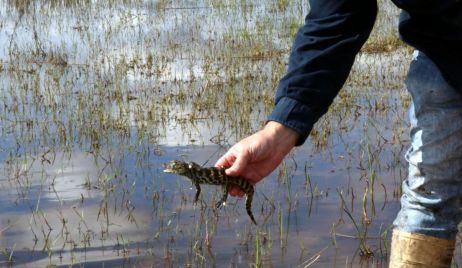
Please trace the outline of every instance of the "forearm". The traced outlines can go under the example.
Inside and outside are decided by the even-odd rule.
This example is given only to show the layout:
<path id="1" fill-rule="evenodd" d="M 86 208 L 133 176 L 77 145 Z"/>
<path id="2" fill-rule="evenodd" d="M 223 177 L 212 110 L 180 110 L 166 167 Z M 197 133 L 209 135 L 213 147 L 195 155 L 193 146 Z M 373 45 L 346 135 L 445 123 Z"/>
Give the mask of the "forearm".
<path id="1" fill-rule="evenodd" d="M 356 54 L 367 39 L 374 23 L 376 14 L 376 1 L 364 0 L 312 0 L 311 5 L 311 10 L 306 19 L 305 25 L 301 27 L 295 39 L 289 61 L 288 72 L 279 82 L 275 102 L 275 107 L 268 119 L 272 121 L 276 121 L 296 131 L 301 136 L 296 145 L 303 144 L 314 124 L 327 110 L 348 76 Z"/>

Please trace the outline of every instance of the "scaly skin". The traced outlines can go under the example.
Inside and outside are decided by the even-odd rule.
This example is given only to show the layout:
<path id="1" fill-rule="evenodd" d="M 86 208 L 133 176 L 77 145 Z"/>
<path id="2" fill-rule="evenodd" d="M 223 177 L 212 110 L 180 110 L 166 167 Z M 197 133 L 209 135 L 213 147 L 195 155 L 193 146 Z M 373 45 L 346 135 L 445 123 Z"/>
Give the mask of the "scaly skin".
<path id="1" fill-rule="evenodd" d="M 257 224 L 252 213 L 251 208 L 254 192 L 255 191 L 254 186 L 241 176 L 234 177 L 226 175 L 224 168 L 220 169 L 213 167 L 205 168 L 194 162 L 186 162 L 177 160 L 173 160 L 164 164 L 164 172 L 169 173 L 173 173 L 188 177 L 190 179 L 197 189 L 194 202 L 197 202 L 201 191 L 200 184 L 221 185 L 223 190 L 223 197 L 216 203 L 216 207 L 220 208 L 224 202 L 226 202 L 228 195 L 228 189 L 230 185 L 236 185 L 244 191 L 246 195 L 246 210 L 250 218 L 254 224 Z"/>

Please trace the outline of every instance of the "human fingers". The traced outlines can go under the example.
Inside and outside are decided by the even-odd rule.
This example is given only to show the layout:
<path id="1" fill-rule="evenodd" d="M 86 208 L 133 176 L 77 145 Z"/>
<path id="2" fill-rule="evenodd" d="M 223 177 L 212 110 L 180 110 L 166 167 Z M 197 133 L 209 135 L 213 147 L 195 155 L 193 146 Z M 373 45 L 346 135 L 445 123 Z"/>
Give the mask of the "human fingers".
<path id="1" fill-rule="evenodd" d="M 232 196 L 234 196 L 243 197 L 245 194 L 246 193 L 239 188 L 240 187 L 234 186 L 230 186 L 229 191 L 228 189 L 228 193 Z"/>
<path id="2" fill-rule="evenodd" d="M 233 164 L 236 158 L 229 150 L 227 153 L 222 156 L 216 161 L 215 166 L 216 168 L 229 167 Z"/>
<path id="3" fill-rule="evenodd" d="M 226 170 L 226 174 L 230 176 L 237 176 L 241 174 L 243 172 L 247 165 L 249 161 L 249 156 L 245 153 L 240 153 L 239 155 L 235 156 L 235 158 L 233 162 Z"/>

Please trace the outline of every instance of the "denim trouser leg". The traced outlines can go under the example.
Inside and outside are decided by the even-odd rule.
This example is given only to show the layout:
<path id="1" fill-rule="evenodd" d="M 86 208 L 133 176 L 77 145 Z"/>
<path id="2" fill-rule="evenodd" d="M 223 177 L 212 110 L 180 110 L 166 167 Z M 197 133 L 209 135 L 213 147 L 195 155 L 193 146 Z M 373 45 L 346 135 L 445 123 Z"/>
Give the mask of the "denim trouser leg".
<path id="1" fill-rule="evenodd" d="M 462 217 L 462 94 L 448 84 L 443 77 L 435 64 L 421 52 L 416 52 L 412 61 L 406 82 L 407 87 L 412 97 L 412 103 L 410 108 L 411 134 L 412 144 L 405 157 L 409 164 L 409 171 L 407 179 L 403 183 L 403 195 L 401 199 L 401 209 L 393 224 L 398 230 L 413 233 L 418 233 L 453 240 L 457 232 L 457 226 Z"/>

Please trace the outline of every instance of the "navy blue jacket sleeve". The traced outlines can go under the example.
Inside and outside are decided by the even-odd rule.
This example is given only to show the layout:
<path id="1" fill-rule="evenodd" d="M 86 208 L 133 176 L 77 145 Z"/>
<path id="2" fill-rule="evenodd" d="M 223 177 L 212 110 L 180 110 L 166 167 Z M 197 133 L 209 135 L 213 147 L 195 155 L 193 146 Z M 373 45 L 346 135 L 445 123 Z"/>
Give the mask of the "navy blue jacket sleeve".
<path id="1" fill-rule="evenodd" d="M 375 0 L 311 0 L 310 5 L 310 11 L 305 20 L 305 24 L 299 29 L 292 47 L 287 73 L 280 81 L 277 89 L 274 108 L 267 120 L 276 121 L 296 131 L 301 135 L 297 145 L 303 144 L 314 124 L 327 110 L 348 76 L 356 55 L 369 36 L 376 18 L 377 5 Z"/>

